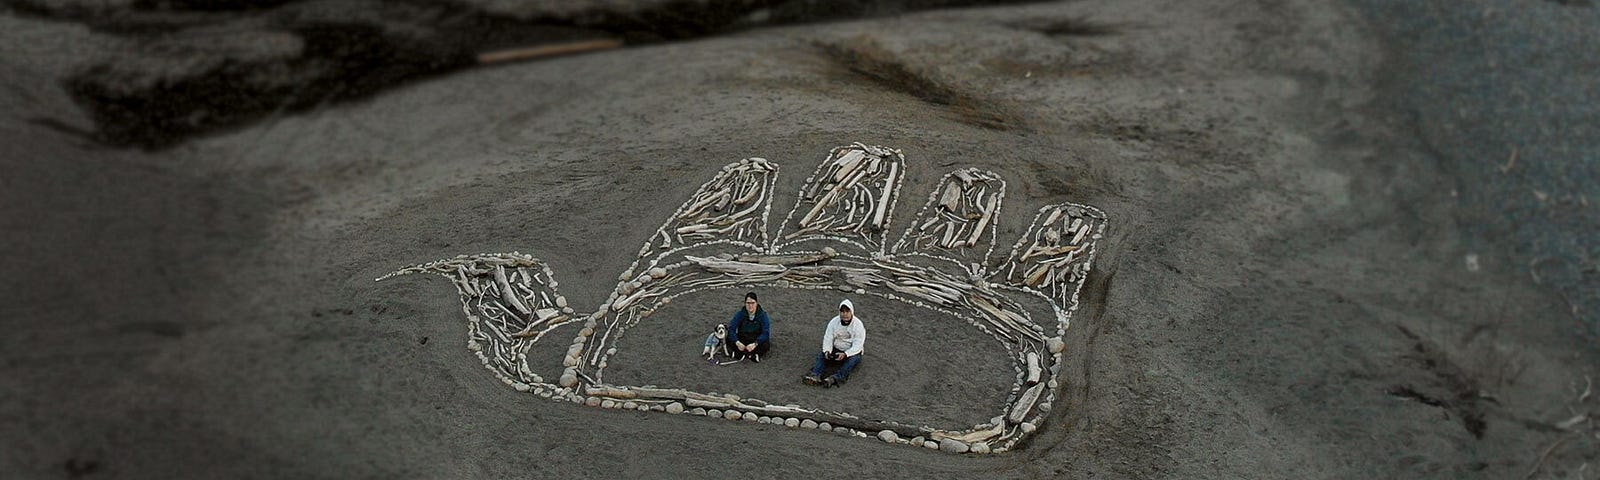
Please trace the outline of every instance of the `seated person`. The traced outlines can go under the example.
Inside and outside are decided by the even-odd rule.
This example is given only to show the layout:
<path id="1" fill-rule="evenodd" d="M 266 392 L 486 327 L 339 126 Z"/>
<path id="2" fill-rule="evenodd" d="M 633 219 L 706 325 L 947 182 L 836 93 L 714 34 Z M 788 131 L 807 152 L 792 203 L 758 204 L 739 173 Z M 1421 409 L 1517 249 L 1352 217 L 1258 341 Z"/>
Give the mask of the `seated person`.
<path id="1" fill-rule="evenodd" d="M 866 337 L 866 333 L 862 319 L 854 315 L 852 302 L 846 298 L 839 306 L 839 314 L 831 319 L 824 332 L 821 351 L 818 355 L 810 373 L 803 378 L 804 382 L 810 385 L 820 385 L 826 388 L 843 384 L 853 370 L 860 363 Z M 831 367 L 838 367 L 836 372 L 824 378 L 825 370 Z"/>
<path id="2" fill-rule="evenodd" d="M 727 325 L 728 334 L 726 341 L 735 358 L 749 358 L 758 363 L 770 348 L 770 319 L 767 313 L 760 307 L 756 292 L 750 292 L 745 295 L 744 308 L 738 311 Z"/>

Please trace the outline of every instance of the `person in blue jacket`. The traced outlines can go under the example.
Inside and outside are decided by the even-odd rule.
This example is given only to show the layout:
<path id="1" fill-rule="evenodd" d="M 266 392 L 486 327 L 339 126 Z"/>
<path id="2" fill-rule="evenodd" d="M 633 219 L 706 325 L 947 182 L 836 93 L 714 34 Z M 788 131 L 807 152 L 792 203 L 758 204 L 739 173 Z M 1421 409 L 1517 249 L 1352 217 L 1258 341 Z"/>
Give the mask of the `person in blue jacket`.
<path id="1" fill-rule="evenodd" d="M 758 364 L 771 347 L 769 314 L 760 307 L 756 292 L 749 292 L 745 295 L 744 308 L 736 313 L 728 324 L 728 334 L 726 341 L 736 358 L 749 358 Z"/>

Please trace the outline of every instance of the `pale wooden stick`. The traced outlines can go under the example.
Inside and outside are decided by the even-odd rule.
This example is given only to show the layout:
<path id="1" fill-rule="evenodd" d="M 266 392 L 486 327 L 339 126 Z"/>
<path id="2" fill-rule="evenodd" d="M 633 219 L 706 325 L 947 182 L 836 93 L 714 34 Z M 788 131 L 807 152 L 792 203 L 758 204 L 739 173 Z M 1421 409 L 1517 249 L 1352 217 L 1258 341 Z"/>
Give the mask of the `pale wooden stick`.
<path id="1" fill-rule="evenodd" d="M 595 40 L 549 45 L 543 45 L 503 50 L 481 53 L 476 56 L 479 64 L 492 64 L 526 60 L 563 55 L 619 48 L 624 44 L 620 39 L 600 39 Z"/>

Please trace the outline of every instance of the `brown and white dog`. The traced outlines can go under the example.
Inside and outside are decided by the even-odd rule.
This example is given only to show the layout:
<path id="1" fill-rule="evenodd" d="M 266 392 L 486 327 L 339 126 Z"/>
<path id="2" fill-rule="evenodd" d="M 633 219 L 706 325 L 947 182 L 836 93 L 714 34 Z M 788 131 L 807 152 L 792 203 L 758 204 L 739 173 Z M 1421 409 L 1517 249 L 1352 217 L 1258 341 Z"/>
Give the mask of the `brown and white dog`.
<path id="1" fill-rule="evenodd" d="M 718 352 L 727 357 L 731 357 L 731 352 L 729 351 L 725 340 L 727 336 L 727 325 L 718 323 L 713 332 L 706 337 L 702 354 L 709 360 L 713 359 Z"/>

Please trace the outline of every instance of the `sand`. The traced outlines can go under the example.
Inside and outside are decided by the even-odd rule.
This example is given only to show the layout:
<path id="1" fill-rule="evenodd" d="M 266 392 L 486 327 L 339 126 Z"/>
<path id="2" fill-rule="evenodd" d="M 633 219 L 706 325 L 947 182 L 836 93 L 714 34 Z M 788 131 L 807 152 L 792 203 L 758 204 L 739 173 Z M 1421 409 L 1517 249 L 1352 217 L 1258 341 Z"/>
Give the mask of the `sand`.
<path id="1" fill-rule="evenodd" d="M 1452 172 L 1410 138 L 1416 119 L 1386 102 L 1394 57 L 1359 14 L 1324 2 L 1145 1 L 1067 3 L 935 11 L 856 21 L 756 29 L 724 36 L 459 72 L 404 85 L 364 99 L 283 114 L 153 151 L 107 146 L 81 136 L 95 126 L 59 83 L 117 41 L 73 23 L 1 14 L 0 99 L 0 221 L 7 233 L 0 373 L 0 468 L 6 478 L 605 478 L 722 476 L 739 461 L 769 476 L 1076 478 L 1501 478 L 1525 476 L 1554 444 L 1536 474 L 1567 478 L 1600 466 L 1594 422 L 1557 425 L 1600 404 L 1595 394 L 1578 399 L 1600 356 L 1557 294 L 1533 282 L 1493 244 L 1465 248 Z M 1047 425 L 1014 451 L 988 456 L 962 456 L 766 425 L 590 408 L 541 400 L 499 383 L 466 348 L 466 324 L 451 285 L 435 277 L 371 280 L 398 267 L 466 253 L 521 251 L 548 261 L 574 305 L 599 306 L 642 242 L 692 190 L 727 162 L 758 155 L 783 165 L 778 188 L 791 192 L 831 147 L 857 141 L 902 148 L 908 160 L 907 211 L 951 168 L 993 169 L 1011 183 L 999 237 L 1015 238 L 1038 206 L 1067 201 L 1096 205 L 1112 220 L 1067 343 L 1061 398 Z M 879 301 L 862 308 L 875 329 L 905 342 L 875 342 L 858 379 L 838 391 L 807 390 L 796 383 L 834 293 L 773 291 L 781 343 L 770 361 L 707 372 L 691 358 L 706 330 L 640 329 L 615 374 L 737 386 L 757 395 L 794 395 L 933 422 L 971 422 L 968 406 L 995 402 L 995 386 L 956 371 L 990 369 L 981 339 L 924 363 L 914 310 Z M 737 290 L 687 299 L 674 307 L 722 318 L 736 308 Z M 1040 20 L 1087 19 L 1071 29 Z M 1476 271 L 1462 260 L 1469 252 L 1484 258 Z"/>

